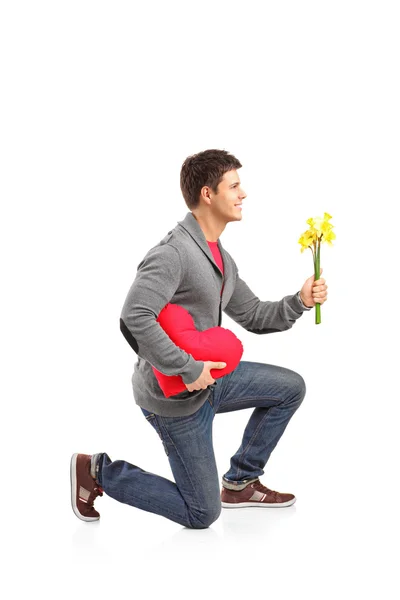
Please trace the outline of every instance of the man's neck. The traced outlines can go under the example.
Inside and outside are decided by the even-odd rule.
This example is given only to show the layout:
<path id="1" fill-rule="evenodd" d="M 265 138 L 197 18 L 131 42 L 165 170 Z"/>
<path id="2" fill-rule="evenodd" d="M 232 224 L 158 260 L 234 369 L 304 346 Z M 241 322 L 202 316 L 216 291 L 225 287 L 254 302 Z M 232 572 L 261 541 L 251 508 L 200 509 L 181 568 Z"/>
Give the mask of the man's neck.
<path id="1" fill-rule="evenodd" d="M 203 232 L 205 237 L 208 242 L 216 242 L 224 230 L 226 225 L 225 223 L 220 223 L 215 221 L 215 218 L 206 217 L 198 214 L 196 215 L 192 212 L 193 215 Z"/>

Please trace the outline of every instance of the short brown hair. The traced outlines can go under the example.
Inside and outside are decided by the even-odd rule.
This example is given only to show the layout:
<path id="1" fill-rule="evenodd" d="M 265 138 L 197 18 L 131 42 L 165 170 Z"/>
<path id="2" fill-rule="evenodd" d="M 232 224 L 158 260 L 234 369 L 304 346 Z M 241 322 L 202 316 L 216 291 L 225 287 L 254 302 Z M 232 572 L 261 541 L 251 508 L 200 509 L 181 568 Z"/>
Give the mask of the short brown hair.
<path id="1" fill-rule="evenodd" d="M 189 209 L 192 210 L 198 207 L 200 200 L 200 192 L 203 186 L 209 186 L 216 194 L 218 186 L 226 172 L 243 167 L 237 158 L 225 150 L 213 149 L 209 149 L 186 158 L 182 166 L 180 174 L 180 186 L 185 201 Z"/>

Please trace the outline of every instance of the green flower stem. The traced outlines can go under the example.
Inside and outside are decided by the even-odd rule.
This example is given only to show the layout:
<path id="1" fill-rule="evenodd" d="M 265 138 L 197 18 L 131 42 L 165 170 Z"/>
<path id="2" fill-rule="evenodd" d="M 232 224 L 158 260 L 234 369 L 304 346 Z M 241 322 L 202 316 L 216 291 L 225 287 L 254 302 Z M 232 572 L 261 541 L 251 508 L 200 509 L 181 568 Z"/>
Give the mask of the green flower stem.
<path id="1" fill-rule="evenodd" d="M 317 244 L 316 251 L 314 257 L 314 268 L 315 280 L 318 280 L 320 277 L 320 242 L 318 239 Z M 321 322 L 321 307 L 320 303 L 316 303 L 315 308 L 315 324 L 320 324 Z"/>

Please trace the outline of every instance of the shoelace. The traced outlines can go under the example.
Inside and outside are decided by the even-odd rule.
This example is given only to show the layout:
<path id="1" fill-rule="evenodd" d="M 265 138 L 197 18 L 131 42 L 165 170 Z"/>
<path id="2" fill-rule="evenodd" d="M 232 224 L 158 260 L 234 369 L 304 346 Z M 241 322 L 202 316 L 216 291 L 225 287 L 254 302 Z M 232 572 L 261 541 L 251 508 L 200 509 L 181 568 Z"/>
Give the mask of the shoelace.
<path id="1" fill-rule="evenodd" d="M 270 489 L 265 486 L 259 481 L 256 481 L 253 488 L 264 493 L 274 494 L 276 499 L 278 492 L 275 491 Z"/>
<path id="2" fill-rule="evenodd" d="M 88 503 L 93 505 L 93 503 L 96 497 L 99 496 L 103 496 L 103 494 L 104 490 L 99 486 L 95 487 L 94 487 L 89 497 L 88 502 Z"/>

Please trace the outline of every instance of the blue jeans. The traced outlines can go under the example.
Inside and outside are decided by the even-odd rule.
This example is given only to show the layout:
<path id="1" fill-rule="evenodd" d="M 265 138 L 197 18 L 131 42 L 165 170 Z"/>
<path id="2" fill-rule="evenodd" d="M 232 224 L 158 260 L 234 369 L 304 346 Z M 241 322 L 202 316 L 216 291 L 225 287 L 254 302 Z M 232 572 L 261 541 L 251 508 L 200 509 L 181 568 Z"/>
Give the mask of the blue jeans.
<path id="1" fill-rule="evenodd" d="M 155 429 L 161 440 L 169 461 L 175 482 L 144 470 L 123 460 L 112 461 L 106 453 L 96 454 L 98 468 L 96 480 L 107 494 L 119 501 L 162 516 L 189 528 L 206 528 L 218 518 L 221 511 L 220 486 L 212 442 L 212 425 L 215 414 L 255 407 L 244 431 L 242 442 L 230 462 L 230 468 L 223 477 L 228 486 L 237 485 L 239 490 L 243 483 L 263 475 L 263 469 L 291 418 L 303 400 L 306 390 L 303 378 L 298 374 L 288 369 L 262 363 L 242 361 L 234 371 L 215 381 L 208 399 L 199 410 L 190 416 L 164 417 L 141 409 L 150 425 Z"/>

